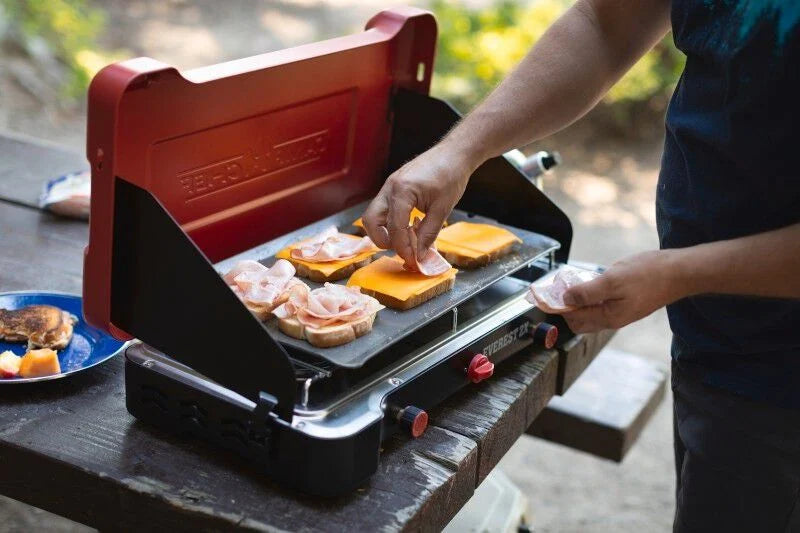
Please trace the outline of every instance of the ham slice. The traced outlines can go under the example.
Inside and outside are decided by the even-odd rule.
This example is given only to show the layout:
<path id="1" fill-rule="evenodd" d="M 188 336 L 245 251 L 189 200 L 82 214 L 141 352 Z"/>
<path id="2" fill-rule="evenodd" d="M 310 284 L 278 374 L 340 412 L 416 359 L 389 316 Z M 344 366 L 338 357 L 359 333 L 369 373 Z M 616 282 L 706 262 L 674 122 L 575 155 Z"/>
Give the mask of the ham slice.
<path id="1" fill-rule="evenodd" d="M 566 305 L 563 300 L 564 294 L 569 288 L 594 279 L 600 275 L 596 272 L 567 265 L 562 267 L 553 277 L 543 281 L 538 281 L 530 285 L 529 291 L 526 295 L 526 300 L 536 305 L 545 312 L 562 313 L 572 311 L 574 307 Z"/>
<path id="2" fill-rule="evenodd" d="M 292 289 L 287 301 L 273 310 L 273 314 L 279 318 L 287 318 L 294 317 L 305 326 L 318 329 L 327 326 L 355 321 L 377 312 L 384 308 L 376 299 L 361 293 L 359 288 L 327 283 L 324 286 L 310 291 L 299 287 Z"/>
<path id="3" fill-rule="evenodd" d="M 340 233 L 335 226 L 330 226 L 317 235 L 300 243 L 297 247 L 292 249 L 290 253 L 292 258 L 310 262 L 329 262 L 350 259 L 364 252 L 378 250 L 369 237 L 358 238 L 345 234 Z"/>
<path id="4" fill-rule="evenodd" d="M 415 253 L 415 259 L 413 263 L 406 262 L 403 267 L 414 272 L 419 272 L 426 276 L 433 277 L 449 271 L 452 267 L 448 261 L 437 251 L 435 245 L 431 247 L 424 253 L 422 257 L 416 257 L 417 245 L 418 242 L 416 232 L 418 229 L 421 219 L 417 218 L 412 225 L 408 227 L 409 237 L 411 246 Z"/>
<path id="5" fill-rule="evenodd" d="M 222 277 L 239 298 L 245 302 L 257 306 L 270 307 L 280 302 L 281 298 L 288 294 L 289 290 L 299 285 L 306 287 L 304 283 L 294 277 L 296 271 L 291 263 L 283 259 L 278 259 L 272 267 L 268 268 L 256 261 L 246 260 L 238 263 Z"/>

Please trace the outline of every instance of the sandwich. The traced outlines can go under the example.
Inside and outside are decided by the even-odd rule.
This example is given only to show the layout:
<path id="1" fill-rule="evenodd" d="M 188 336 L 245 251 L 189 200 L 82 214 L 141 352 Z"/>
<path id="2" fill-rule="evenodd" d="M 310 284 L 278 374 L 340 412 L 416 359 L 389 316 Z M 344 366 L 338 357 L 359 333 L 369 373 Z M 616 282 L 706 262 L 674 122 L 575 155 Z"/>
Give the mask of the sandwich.
<path id="1" fill-rule="evenodd" d="M 424 213 L 415 207 L 412 210 L 409 217 L 409 225 L 412 225 L 416 219 L 421 219 L 425 217 L 425 213 Z M 363 221 L 363 218 L 359 218 L 352 223 L 354 227 L 358 228 L 358 232 L 362 235 L 366 235 L 366 232 Z M 447 221 L 443 221 L 443 227 L 447 226 Z"/>
<path id="2" fill-rule="evenodd" d="M 469 269 L 484 266 L 493 261 L 512 252 L 514 245 L 521 242 L 521 239 L 506 229 L 488 224 L 465 222 L 458 222 L 443 229 L 439 234 L 435 243 L 438 250 L 448 262 L 456 266 Z"/>
<path id="3" fill-rule="evenodd" d="M 227 273 L 223 276 L 224 280 L 249 310 L 258 318 L 263 321 L 267 319 L 274 308 L 288 300 L 290 290 L 295 287 L 300 286 L 307 288 L 305 284 L 295 277 L 295 268 L 286 260 L 278 259 L 272 267 L 268 268 L 257 261 L 249 260 L 240 261 Z"/>
<path id="4" fill-rule="evenodd" d="M 357 269 L 366 265 L 372 261 L 373 255 L 380 251 L 369 238 L 340 233 L 335 226 L 331 226 L 320 233 L 310 238 L 299 242 L 279 252 L 276 256 L 289 261 L 295 266 L 298 276 L 322 283 L 344 279 Z"/>
<path id="5" fill-rule="evenodd" d="M 0 339 L 9 342 L 27 342 L 29 349 L 37 348 L 64 349 L 70 342 L 73 335 L 74 326 L 77 322 L 77 317 L 56 307 L 48 305 L 32 305 L 15 310 L 0 309 Z"/>

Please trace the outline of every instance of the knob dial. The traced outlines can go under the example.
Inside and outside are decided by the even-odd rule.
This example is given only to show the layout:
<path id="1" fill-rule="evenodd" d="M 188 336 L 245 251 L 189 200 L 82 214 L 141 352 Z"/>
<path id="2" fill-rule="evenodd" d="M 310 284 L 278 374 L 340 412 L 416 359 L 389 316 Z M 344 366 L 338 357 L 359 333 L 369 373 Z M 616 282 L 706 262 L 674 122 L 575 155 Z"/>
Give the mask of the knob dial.
<path id="1" fill-rule="evenodd" d="M 471 360 L 467 369 L 467 377 L 474 383 L 478 383 L 492 376 L 494 369 L 494 365 L 484 354 L 476 354 Z"/>
<path id="2" fill-rule="evenodd" d="M 423 410 L 414 406 L 407 406 L 398 413 L 397 419 L 400 426 L 413 437 L 416 438 L 422 435 L 425 431 L 429 422 L 428 414 Z"/>
<path id="3" fill-rule="evenodd" d="M 554 347 L 558 338 L 558 330 L 556 326 L 545 322 L 542 322 L 536 326 L 532 334 L 534 343 L 547 349 L 550 349 Z"/>

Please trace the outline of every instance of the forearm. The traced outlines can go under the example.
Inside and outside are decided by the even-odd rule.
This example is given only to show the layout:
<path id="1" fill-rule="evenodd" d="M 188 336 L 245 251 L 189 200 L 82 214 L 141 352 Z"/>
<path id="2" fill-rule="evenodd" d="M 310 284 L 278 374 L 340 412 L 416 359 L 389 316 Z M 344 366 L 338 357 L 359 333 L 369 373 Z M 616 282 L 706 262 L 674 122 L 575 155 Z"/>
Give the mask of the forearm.
<path id="1" fill-rule="evenodd" d="M 663 0 L 579 0 L 555 22 L 517 67 L 496 89 L 445 138 L 444 143 L 463 155 L 475 166 L 512 148 L 524 145 L 567 126 L 591 109 L 605 93 L 637 59 L 663 37 L 669 27 L 668 3 Z"/>
<path id="2" fill-rule="evenodd" d="M 672 251 L 679 296 L 688 296 L 704 293 L 733 294 L 786 298 L 800 298 L 800 224 L 794 224 L 780 229 L 736 239 L 714 242 Z"/>

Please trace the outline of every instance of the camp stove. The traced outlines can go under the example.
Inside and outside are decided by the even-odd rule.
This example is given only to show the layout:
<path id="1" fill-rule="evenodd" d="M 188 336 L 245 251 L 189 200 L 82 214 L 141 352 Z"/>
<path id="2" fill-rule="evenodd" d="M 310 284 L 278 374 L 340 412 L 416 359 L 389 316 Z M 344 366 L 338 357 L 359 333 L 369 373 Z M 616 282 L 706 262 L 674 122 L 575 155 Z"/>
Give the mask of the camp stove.
<path id="1" fill-rule="evenodd" d="M 355 489 L 376 470 L 382 441 L 400 430 L 419 437 L 428 423 L 427 411 L 458 390 L 491 378 L 495 366 L 512 357 L 530 357 L 537 349 L 553 347 L 558 334 L 549 317 L 523 298 L 530 282 L 552 274 L 567 260 L 572 234 L 570 220 L 505 156 L 489 160 L 476 171 L 450 220 L 488 221 L 508 228 L 523 240 L 512 253 L 485 267 L 458 272 L 453 290 L 408 311 L 381 310 L 370 333 L 344 346 L 322 349 L 283 335 L 272 322 L 262 323 L 249 313 L 219 275 L 240 259 L 255 259 L 271 266 L 276 251 L 329 225 L 348 231 L 389 174 L 442 137 L 460 117 L 447 103 L 429 96 L 437 26 L 431 13 L 407 8 L 384 11 L 373 18 L 362 33 L 185 72 L 145 57 L 109 65 L 94 78 L 89 91 L 88 156 L 93 171 L 90 240 L 85 259 L 84 311 L 87 321 L 121 339 L 136 339 L 125 352 L 126 407 L 135 417 L 159 427 L 189 434 L 236 452 L 283 484 L 314 494 L 331 496 Z"/>

